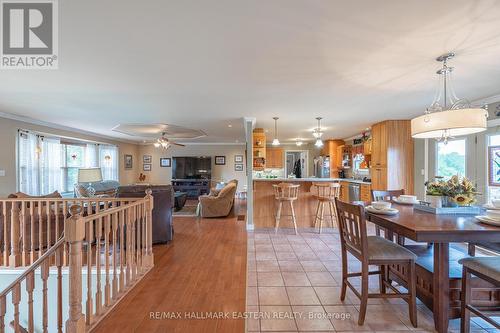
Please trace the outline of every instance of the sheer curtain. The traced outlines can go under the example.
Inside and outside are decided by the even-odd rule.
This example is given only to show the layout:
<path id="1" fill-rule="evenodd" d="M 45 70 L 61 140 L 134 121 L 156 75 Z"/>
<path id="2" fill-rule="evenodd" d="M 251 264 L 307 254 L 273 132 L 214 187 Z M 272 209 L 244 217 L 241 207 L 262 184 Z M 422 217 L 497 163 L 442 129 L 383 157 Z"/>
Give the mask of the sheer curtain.
<path id="1" fill-rule="evenodd" d="M 99 165 L 101 169 L 102 173 L 103 180 L 114 180 L 118 181 L 118 147 L 111 145 L 107 145 L 99 144 Z"/>
<path id="2" fill-rule="evenodd" d="M 40 190 L 41 194 L 47 194 L 56 191 L 56 190 L 61 191 L 63 182 L 62 179 L 62 147 L 58 138 L 41 138 L 40 169 Z"/>
<path id="3" fill-rule="evenodd" d="M 90 143 L 86 145 L 85 152 L 85 167 L 87 168 L 98 167 L 98 146 L 99 145 Z"/>
<path id="4" fill-rule="evenodd" d="M 19 132 L 18 148 L 19 185 L 19 191 L 32 195 L 40 195 L 39 184 L 39 177 L 40 169 L 38 148 L 39 150 L 39 138 L 36 134 L 25 132 Z"/>

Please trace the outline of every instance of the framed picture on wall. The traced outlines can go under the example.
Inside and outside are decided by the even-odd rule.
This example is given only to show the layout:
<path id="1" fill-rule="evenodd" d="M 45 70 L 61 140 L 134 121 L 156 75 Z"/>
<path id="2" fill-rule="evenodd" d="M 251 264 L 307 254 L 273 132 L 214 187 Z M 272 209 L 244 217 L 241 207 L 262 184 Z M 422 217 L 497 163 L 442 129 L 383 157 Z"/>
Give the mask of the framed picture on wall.
<path id="1" fill-rule="evenodd" d="M 150 155 L 143 155 L 143 163 L 151 164 L 152 160 L 152 156 Z"/>
<path id="2" fill-rule="evenodd" d="M 133 165 L 133 159 L 132 155 L 130 155 L 126 154 L 125 156 L 124 154 L 124 168 L 127 169 L 132 169 Z"/>
<path id="3" fill-rule="evenodd" d="M 160 167 L 171 167 L 171 158 L 160 158 Z"/>
<path id="4" fill-rule="evenodd" d="M 150 164 L 143 164 L 143 171 L 151 171 L 152 165 Z"/>
<path id="5" fill-rule="evenodd" d="M 243 169 L 243 164 L 239 163 L 236 163 L 234 167 L 235 171 L 243 171 L 244 167 Z"/>
<path id="6" fill-rule="evenodd" d="M 215 156 L 215 165 L 225 165 L 226 163 L 226 161 L 225 156 Z"/>
<path id="7" fill-rule="evenodd" d="M 492 146 L 488 147 L 488 172 L 489 186 L 500 186 L 500 146 Z"/>
<path id="8" fill-rule="evenodd" d="M 243 155 L 235 155 L 234 162 L 237 163 L 243 163 Z"/>

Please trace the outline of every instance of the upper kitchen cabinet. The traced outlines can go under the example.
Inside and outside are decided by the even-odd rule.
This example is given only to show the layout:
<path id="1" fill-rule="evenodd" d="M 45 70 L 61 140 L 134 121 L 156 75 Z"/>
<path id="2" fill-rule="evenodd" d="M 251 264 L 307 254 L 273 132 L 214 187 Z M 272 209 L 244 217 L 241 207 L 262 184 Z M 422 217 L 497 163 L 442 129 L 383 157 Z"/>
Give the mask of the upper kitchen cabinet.
<path id="1" fill-rule="evenodd" d="M 267 148 L 266 149 L 266 168 L 275 168 L 279 169 L 284 168 L 284 149 L 282 148 L 273 147 L 269 147 Z"/>
<path id="2" fill-rule="evenodd" d="M 371 138 L 364 142 L 363 147 L 363 153 L 365 156 L 373 154 L 372 153 L 372 138 Z"/>
<path id="3" fill-rule="evenodd" d="M 345 144 L 344 140 L 331 139 L 324 141 L 324 145 L 321 151 L 321 156 L 329 156 L 330 160 L 330 177 L 334 178 L 338 177 L 338 171 L 342 165 L 341 160 L 342 162 L 342 157 L 341 150 L 337 149 Z"/>
<path id="4" fill-rule="evenodd" d="M 404 189 L 406 193 L 410 194 L 414 192 L 413 181 L 413 140 L 411 136 L 410 120 L 389 120 L 372 125 L 371 154 L 371 168 L 372 190 L 393 190 Z"/>
<path id="5" fill-rule="evenodd" d="M 265 169 L 266 163 L 266 136 L 263 128 L 256 128 L 253 132 L 253 169 L 257 171 L 261 171 Z"/>

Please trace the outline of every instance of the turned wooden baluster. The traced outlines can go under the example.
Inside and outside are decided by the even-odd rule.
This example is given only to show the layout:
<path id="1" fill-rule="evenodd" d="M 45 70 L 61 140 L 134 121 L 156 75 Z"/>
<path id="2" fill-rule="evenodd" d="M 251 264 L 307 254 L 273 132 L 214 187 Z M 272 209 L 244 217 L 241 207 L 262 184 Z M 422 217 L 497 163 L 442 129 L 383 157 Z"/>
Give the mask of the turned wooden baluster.
<path id="1" fill-rule="evenodd" d="M 10 236 L 8 232 L 7 226 L 9 222 L 9 217 L 7 207 L 7 202 L 3 202 L 2 206 L 3 226 L 3 230 L 4 240 L 2 252 L 3 254 L 3 260 L 2 264 L 6 266 L 8 265 L 8 255 L 10 243 L 9 242 L 9 238 Z"/>
<path id="2" fill-rule="evenodd" d="M 104 236 L 105 248 L 104 246 L 105 264 L 105 292 L 104 301 L 106 306 L 109 306 L 111 301 L 110 291 L 109 272 L 109 243 L 110 221 L 110 215 L 106 215 L 104 218 L 104 232 L 105 232 Z"/>
<path id="3" fill-rule="evenodd" d="M 46 225 L 47 223 L 46 230 L 47 235 L 46 238 L 46 251 L 48 251 L 50 249 L 51 245 L 51 226 L 50 219 L 51 221 L 50 214 L 50 210 L 51 212 L 50 206 L 50 202 L 48 199 L 46 202 L 45 200 L 46 210 Z"/>
<path id="4" fill-rule="evenodd" d="M 63 299 L 62 276 L 62 268 L 64 260 L 64 248 L 59 248 L 56 253 L 55 263 L 57 267 L 57 321 L 58 333 L 62 333 L 63 321 L 63 316 L 62 309 Z"/>
<path id="5" fill-rule="evenodd" d="M 34 313 L 33 304 L 33 292 L 35 287 L 34 270 L 27 275 L 26 280 L 26 290 L 28 294 L 28 332 L 30 333 L 34 332 L 34 316 L 33 311 Z"/>
<path id="6" fill-rule="evenodd" d="M 86 236 L 87 254 L 87 288 L 86 311 L 86 325 L 90 325 L 92 317 L 93 311 L 92 288 L 92 254 L 93 230 L 93 220 L 89 220 L 86 226 L 87 228 Z"/>
<path id="7" fill-rule="evenodd" d="M 30 208 L 29 206 L 30 214 L 30 263 L 32 264 L 35 260 L 35 254 L 36 256 L 35 249 L 35 221 L 35 211 L 34 206 L 35 208 L 34 202 L 30 202 Z"/>
<path id="8" fill-rule="evenodd" d="M 42 328 L 43 332 L 46 333 L 48 332 L 48 281 L 50 265 L 50 258 L 46 258 L 41 265 L 42 290 L 43 298 L 43 307 Z"/>
<path id="9" fill-rule="evenodd" d="M 126 232 L 126 266 L 126 281 L 125 285 L 129 285 L 131 282 L 131 261 L 132 243 L 131 239 L 132 233 L 131 228 L 133 217 L 133 212 L 131 208 L 128 208 L 127 211 Z"/>
<path id="10" fill-rule="evenodd" d="M 113 253 L 111 254 L 113 255 L 112 260 L 113 269 L 112 290 L 112 299 L 114 300 L 117 298 L 118 292 L 117 266 L 117 237 L 118 223 L 119 213 L 120 212 L 116 213 L 112 216 L 112 248 Z M 113 204 L 115 203 L 114 201 Z"/>
<path id="11" fill-rule="evenodd" d="M 20 211 L 18 202 L 13 202 L 11 210 L 11 252 L 9 258 L 9 265 L 12 267 L 19 267 L 21 264 L 21 255 L 19 247 L 20 242 Z"/>
<path id="12" fill-rule="evenodd" d="M 6 305 L 6 297 L 4 296 L 0 296 L 0 333 L 4 333 L 5 331 L 5 323 Z"/>
<path id="13" fill-rule="evenodd" d="M 85 318 L 82 312 L 82 245 L 85 234 L 85 222 L 79 213 L 80 207 L 74 205 L 70 207 L 71 217 L 65 220 L 65 238 L 69 245 L 69 314 L 68 319 L 66 322 L 66 333 L 81 333 L 85 332 Z"/>
<path id="14" fill-rule="evenodd" d="M 136 258 L 136 232 L 137 210 L 137 206 L 133 206 L 132 208 L 132 212 L 131 231 L 131 238 L 132 244 L 131 251 L 131 259 L 132 277 L 132 281 L 136 280 L 137 267 Z"/>
<path id="15" fill-rule="evenodd" d="M 26 254 L 27 242 L 26 244 L 27 239 L 26 234 L 26 206 L 27 202 L 25 202 L 21 201 L 20 218 L 20 226 L 21 248 L 21 265 L 24 266 L 28 266 Z"/>
<path id="16" fill-rule="evenodd" d="M 119 246 L 120 250 L 120 254 L 119 258 L 120 262 L 119 287 L 119 292 L 123 291 L 124 287 L 124 281 L 125 275 L 124 277 L 125 254 L 124 248 L 125 246 L 125 231 L 124 233 L 125 225 L 125 218 L 126 214 L 124 209 L 119 212 L 119 218 L 118 222 L 120 235 L 119 238 L 120 245 Z"/>
<path id="17" fill-rule="evenodd" d="M 43 224 L 42 207 L 42 203 L 41 201 L 37 201 L 38 213 L 38 233 L 39 231 L 38 240 L 38 257 L 41 257 L 43 253 Z"/>
<path id="18" fill-rule="evenodd" d="M 18 332 L 20 331 L 19 320 L 19 314 L 20 316 L 19 309 L 19 304 L 21 300 L 21 290 L 20 283 L 17 283 L 12 290 L 12 302 L 14 306 L 14 310 L 13 317 L 14 318 L 13 323 L 14 332 Z"/>
<path id="19" fill-rule="evenodd" d="M 136 257 L 136 274 L 140 274 L 141 272 L 141 253 L 140 249 L 141 243 L 141 226 L 140 228 L 141 222 L 141 209 L 140 211 L 141 206 L 137 204 L 136 209 L 135 229 L 136 241 L 135 251 Z"/>
<path id="20" fill-rule="evenodd" d="M 96 260 L 96 295 L 95 293 L 96 301 L 96 312 L 95 310 L 96 315 L 100 315 L 102 308 L 102 303 L 101 270 L 101 249 L 102 227 L 102 218 L 97 218 L 96 221 Z M 96 204 L 99 205 L 99 203 Z"/>
<path id="21" fill-rule="evenodd" d="M 147 216 L 146 223 L 146 233 L 147 241 L 146 239 L 147 252 L 147 256 L 146 267 L 152 267 L 154 262 L 154 258 L 152 250 L 152 211 L 154 207 L 154 202 L 151 189 L 146 189 L 146 198 L 147 200 L 146 205 L 147 213 L 146 211 Z"/>

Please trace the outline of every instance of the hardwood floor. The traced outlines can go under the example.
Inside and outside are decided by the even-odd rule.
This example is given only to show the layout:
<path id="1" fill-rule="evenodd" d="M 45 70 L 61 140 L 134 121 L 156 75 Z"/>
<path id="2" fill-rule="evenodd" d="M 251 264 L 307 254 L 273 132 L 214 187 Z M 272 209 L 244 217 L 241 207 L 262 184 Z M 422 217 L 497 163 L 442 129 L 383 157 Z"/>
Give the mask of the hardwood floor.
<path id="1" fill-rule="evenodd" d="M 223 312 L 228 313 L 245 311 L 247 256 L 247 236 L 245 228 L 245 221 L 238 220 L 238 215 L 246 214 L 244 202 L 239 201 L 234 213 L 230 217 L 222 219 L 200 219 L 185 217 L 174 218 L 174 241 L 168 245 L 154 246 L 155 265 L 151 272 L 136 286 L 96 328 L 93 332 L 245 332 L 245 319 L 193 319 L 185 318 L 185 313 L 201 316 L 208 312 Z M 169 315 L 176 316 L 180 313 L 181 318 L 164 318 Z"/>

